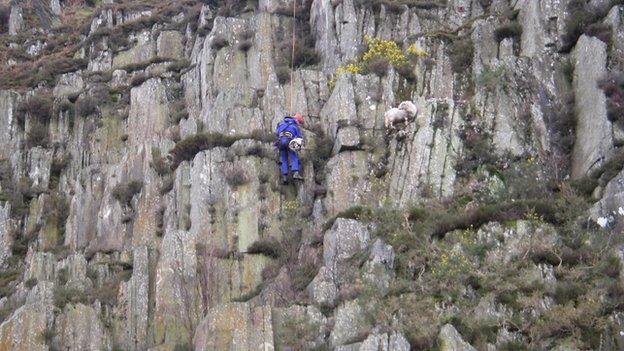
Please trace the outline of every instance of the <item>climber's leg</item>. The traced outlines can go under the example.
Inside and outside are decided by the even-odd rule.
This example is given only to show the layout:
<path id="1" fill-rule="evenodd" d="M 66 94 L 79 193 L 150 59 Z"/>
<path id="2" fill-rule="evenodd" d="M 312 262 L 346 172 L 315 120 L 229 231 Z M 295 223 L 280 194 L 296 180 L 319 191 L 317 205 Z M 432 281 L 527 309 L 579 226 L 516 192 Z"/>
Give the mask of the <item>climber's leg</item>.
<path id="1" fill-rule="evenodd" d="M 292 163 L 291 164 L 291 170 L 293 173 L 293 179 L 298 180 L 303 180 L 303 178 L 300 174 L 299 172 L 300 168 L 300 163 L 299 158 L 297 152 L 293 151 L 294 150 L 289 150 L 289 157 Z"/>
<path id="2" fill-rule="evenodd" d="M 280 148 L 279 153 L 280 151 L 280 159 L 281 175 L 283 176 L 287 176 L 288 174 L 288 169 L 289 165 L 288 158 L 288 154 L 289 150 L 286 148 Z"/>

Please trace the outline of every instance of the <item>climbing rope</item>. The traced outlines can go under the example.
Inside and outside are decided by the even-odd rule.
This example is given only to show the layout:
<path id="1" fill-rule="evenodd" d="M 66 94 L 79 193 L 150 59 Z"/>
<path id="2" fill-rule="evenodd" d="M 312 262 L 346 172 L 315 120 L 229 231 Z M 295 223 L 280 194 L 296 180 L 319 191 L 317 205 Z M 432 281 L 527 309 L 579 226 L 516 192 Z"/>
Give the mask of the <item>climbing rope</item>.
<path id="1" fill-rule="evenodd" d="M 293 0 L 293 15 L 292 38 L 292 47 L 291 60 L 290 83 L 290 114 L 294 113 L 293 112 L 294 85 L 294 63 L 295 53 L 296 37 L 295 33 L 296 27 L 296 1 L 298 0 Z"/>

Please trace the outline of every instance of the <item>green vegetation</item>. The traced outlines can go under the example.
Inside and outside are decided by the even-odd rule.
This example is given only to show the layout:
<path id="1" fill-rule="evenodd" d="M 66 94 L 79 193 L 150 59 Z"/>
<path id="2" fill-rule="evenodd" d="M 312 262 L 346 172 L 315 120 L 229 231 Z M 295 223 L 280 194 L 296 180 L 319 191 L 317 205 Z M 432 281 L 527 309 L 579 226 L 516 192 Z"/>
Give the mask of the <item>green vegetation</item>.
<path id="1" fill-rule="evenodd" d="M 465 36 L 454 40 L 450 42 L 449 49 L 449 55 L 451 62 L 452 67 L 454 72 L 461 73 L 471 67 L 473 58 L 474 51 L 473 42 L 469 36 Z"/>
<path id="2" fill-rule="evenodd" d="M 615 122 L 624 123 L 624 73 L 620 71 L 612 71 L 599 81 L 599 86 L 604 92 L 607 98 L 607 114 L 610 121 Z"/>
<path id="3" fill-rule="evenodd" d="M 245 184 L 249 183 L 250 179 L 246 171 L 240 166 L 233 166 L 225 171 L 225 178 L 228 185 L 234 189 Z"/>
<path id="4" fill-rule="evenodd" d="M 262 254 L 269 257 L 274 258 L 280 258 L 281 252 L 280 243 L 276 239 L 272 238 L 267 238 L 265 239 L 260 239 L 251 244 L 253 245 L 248 247 L 247 252 L 249 254 Z"/>
<path id="5" fill-rule="evenodd" d="M 571 50 L 580 36 L 584 34 L 595 36 L 609 45 L 611 41 L 611 30 L 610 26 L 606 26 L 601 23 L 604 18 L 613 6 L 624 4 L 623 0 L 611 0 L 597 5 L 581 0 L 572 0 L 567 5 L 567 10 L 569 14 L 566 19 L 565 25 L 566 31 L 562 39 L 562 51 L 567 52 Z"/>
<path id="6" fill-rule="evenodd" d="M 170 152 L 172 159 L 171 169 L 176 169 L 181 162 L 192 160 L 195 156 L 199 152 L 217 147 L 229 147 L 235 142 L 242 139 L 252 139 L 266 142 L 268 139 L 265 133 L 261 131 L 254 131 L 248 135 L 242 135 L 232 136 L 219 133 L 201 133 L 189 136 L 177 142 L 175 146 Z"/>
<path id="7" fill-rule="evenodd" d="M 499 42 L 506 38 L 519 38 L 522 32 L 522 26 L 516 21 L 514 21 L 509 23 L 502 25 L 496 28 L 494 35 L 495 39 Z"/>
<path id="8" fill-rule="evenodd" d="M 112 196 L 123 205 L 129 206 L 134 196 L 141 192 L 143 186 L 143 182 L 139 180 L 131 180 L 131 181 L 120 183 L 115 186 L 112 191 Z"/>
<path id="9" fill-rule="evenodd" d="M 62 309 L 68 304 L 76 304 L 80 303 L 84 304 L 88 302 L 88 298 L 84 291 L 78 289 L 66 287 L 55 287 L 54 292 L 54 304 L 57 308 Z"/>

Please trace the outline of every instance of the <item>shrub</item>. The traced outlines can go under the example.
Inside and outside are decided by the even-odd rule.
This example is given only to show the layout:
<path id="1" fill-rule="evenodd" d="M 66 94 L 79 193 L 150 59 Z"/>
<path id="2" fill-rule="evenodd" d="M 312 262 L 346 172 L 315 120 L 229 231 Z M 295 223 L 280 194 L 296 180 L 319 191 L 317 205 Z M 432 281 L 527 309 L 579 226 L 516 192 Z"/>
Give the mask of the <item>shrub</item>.
<path id="1" fill-rule="evenodd" d="M 56 287 L 54 290 L 54 303 L 56 307 L 62 309 L 68 304 L 87 303 L 87 297 L 85 293 L 81 290 L 73 288 L 61 287 Z"/>
<path id="2" fill-rule="evenodd" d="M 80 97 L 76 102 L 75 109 L 76 115 L 82 117 L 87 117 L 94 114 L 98 112 L 97 104 L 94 98 L 88 95 Z"/>
<path id="3" fill-rule="evenodd" d="M 611 72 L 599 81 L 599 86 L 604 92 L 607 99 L 607 113 L 609 120 L 614 122 L 617 121 L 624 122 L 624 72 Z"/>
<path id="4" fill-rule="evenodd" d="M 114 306 L 117 302 L 118 293 L 120 280 L 115 278 L 114 278 L 109 281 L 105 283 L 100 287 L 91 289 L 89 293 L 89 298 L 94 301 L 96 300 L 100 301 L 103 305 Z"/>
<path id="5" fill-rule="evenodd" d="M 147 73 L 141 72 L 142 73 L 135 74 L 132 78 L 130 82 L 130 84 L 133 88 L 134 87 L 141 85 L 146 81 L 151 78 Z"/>
<path id="6" fill-rule="evenodd" d="M 8 26 L 10 13 L 11 9 L 9 4 L 0 4 L 0 33 L 3 33 L 8 32 Z"/>
<path id="7" fill-rule="evenodd" d="M 23 101 L 18 105 L 16 110 L 18 119 L 24 121 L 27 113 L 32 118 L 41 123 L 46 123 L 53 117 L 53 100 L 51 95 L 47 94 L 36 94 Z"/>
<path id="8" fill-rule="evenodd" d="M 175 180 L 173 175 L 170 175 L 163 178 L 162 183 L 159 189 L 160 193 L 163 195 L 169 192 L 173 189 L 174 183 Z"/>
<path id="9" fill-rule="evenodd" d="M 494 35 L 495 39 L 499 42 L 506 38 L 519 38 L 522 32 L 522 28 L 520 24 L 516 21 L 513 22 L 509 23 L 496 28 Z"/>
<path id="10" fill-rule="evenodd" d="M 247 250 L 247 254 L 261 254 L 275 259 L 280 257 L 281 253 L 281 247 L 279 242 L 273 238 L 268 238 L 264 239 L 260 239 L 254 242 Z"/>
<path id="11" fill-rule="evenodd" d="M 113 188 L 112 192 L 112 196 L 118 201 L 122 204 L 126 205 L 130 205 L 130 203 L 134 196 L 140 192 L 143 186 L 143 182 L 139 180 L 133 180 L 126 183 L 122 183 L 118 184 Z"/>
<path id="12" fill-rule="evenodd" d="M 246 52 L 251 48 L 253 44 L 252 41 L 247 39 L 248 40 L 243 40 L 239 42 L 237 46 L 238 50 L 245 52 Z"/>
<path id="13" fill-rule="evenodd" d="M 388 61 L 388 60 L 383 57 L 379 56 L 376 56 L 372 58 L 367 62 L 366 68 L 368 71 L 373 73 L 380 77 L 382 77 L 386 75 L 390 65 Z"/>
<path id="14" fill-rule="evenodd" d="M 287 59 L 288 65 L 291 65 L 291 61 L 295 68 L 310 66 L 316 64 L 320 61 L 320 56 L 316 51 L 314 47 L 314 43 L 310 42 L 303 42 L 297 41 L 295 45 L 294 60 L 292 60 L 292 52 L 289 52 Z M 288 49 L 292 50 L 291 45 Z"/>
<path id="15" fill-rule="evenodd" d="M 170 116 L 171 123 L 175 124 L 179 124 L 179 122 L 183 119 L 187 119 L 189 116 L 188 111 L 186 107 L 186 105 L 183 99 L 178 99 L 180 100 L 177 100 L 172 104 L 170 109 L 171 113 L 171 118 Z"/>
<path id="16" fill-rule="evenodd" d="M 169 64 L 168 69 L 170 71 L 180 72 L 181 71 L 190 67 L 191 66 L 191 62 L 187 59 L 182 59 L 173 62 Z"/>
<path id="17" fill-rule="evenodd" d="M 38 282 L 36 278 L 32 278 L 25 281 L 25 283 L 26 287 L 30 289 L 37 285 Z"/>
<path id="18" fill-rule="evenodd" d="M 26 137 L 26 142 L 29 147 L 35 147 L 37 146 L 46 147 L 49 141 L 48 138 L 48 130 L 47 126 L 39 122 L 35 122 L 30 125 L 30 127 Z"/>
<path id="19" fill-rule="evenodd" d="M 555 302 L 562 305 L 566 303 L 571 300 L 574 300 L 581 296 L 585 294 L 587 290 L 587 286 L 583 283 L 577 282 L 564 281 L 562 282 L 558 282 L 555 291 L 554 296 Z"/>
<path id="20" fill-rule="evenodd" d="M 151 166 L 156 172 L 159 176 L 163 176 L 167 175 L 171 173 L 171 168 L 166 158 L 162 156 L 160 150 L 156 148 L 153 148 L 152 153 L 153 158 L 150 164 Z"/>
<path id="21" fill-rule="evenodd" d="M 401 76 L 406 79 L 408 83 L 412 84 L 416 83 L 417 77 L 415 73 L 413 68 L 408 66 L 401 66 L 396 69 L 397 73 Z"/>
<path id="22" fill-rule="evenodd" d="M 220 49 L 229 45 L 229 43 L 227 39 L 223 37 L 219 36 L 216 36 L 212 39 L 211 44 L 211 48 L 216 51 L 220 50 Z"/>
<path id="23" fill-rule="evenodd" d="M 249 177 L 243 168 L 239 167 L 234 167 L 227 170 L 225 175 L 226 181 L 232 188 L 236 188 L 249 182 Z"/>
<path id="24" fill-rule="evenodd" d="M 451 42 L 449 49 L 450 52 L 449 55 L 453 71 L 457 73 L 461 73 L 468 69 L 472 64 L 474 49 L 473 43 L 470 37 L 468 36 L 461 38 L 457 39 Z"/>
<path id="25" fill-rule="evenodd" d="M 53 328 L 47 328 L 42 332 L 41 337 L 45 344 L 48 345 L 52 344 L 52 342 L 54 338 L 56 335 L 56 333 Z"/>
<path id="26" fill-rule="evenodd" d="M 601 22 L 611 8 L 617 4 L 621 4 L 621 0 L 613 0 L 598 4 L 591 3 L 583 0 L 573 0 L 568 3 L 567 8 L 569 14 L 565 23 L 565 32 L 562 38 L 562 45 L 561 50 L 566 52 L 572 49 L 580 36 L 584 34 L 595 36 L 609 44 L 611 40 L 611 29 L 604 26 Z"/>
<path id="27" fill-rule="evenodd" d="M 504 86 L 505 66 L 501 66 L 495 67 L 486 66 L 479 75 L 476 80 L 476 84 L 482 87 L 490 92 L 494 92 L 498 87 Z"/>
<path id="28" fill-rule="evenodd" d="M 297 266 L 292 273 L 291 277 L 293 286 L 297 291 L 303 291 L 312 281 L 318 272 L 318 267 L 312 263 L 305 263 Z"/>
<path id="29" fill-rule="evenodd" d="M 278 81 L 280 84 L 284 84 L 290 81 L 290 69 L 289 67 L 285 65 L 280 65 L 282 66 L 278 66 L 275 68 Z"/>
<path id="30" fill-rule="evenodd" d="M 450 215 L 438 218 L 432 232 L 433 236 L 443 237 L 445 233 L 459 229 L 465 229 L 473 227 L 478 227 L 490 221 L 506 221 L 524 218 L 528 214 L 535 214 L 542 217 L 547 222 L 558 224 L 561 220 L 556 214 L 563 211 L 551 200 L 547 199 L 533 199 L 527 200 L 512 201 L 493 205 L 484 205 L 472 210 L 467 211 L 460 214 Z"/>
<path id="31" fill-rule="evenodd" d="M 174 148 L 170 151 L 173 160 L 172 163 L 172 169 L 175 169 L 182 161 L 189 161 L 193 159 L 197 153 L 215 147 L 229 147 L 240 138 L 217 133 L 201 133 L 190 136 L 188 136 L 177 143 Z"/>

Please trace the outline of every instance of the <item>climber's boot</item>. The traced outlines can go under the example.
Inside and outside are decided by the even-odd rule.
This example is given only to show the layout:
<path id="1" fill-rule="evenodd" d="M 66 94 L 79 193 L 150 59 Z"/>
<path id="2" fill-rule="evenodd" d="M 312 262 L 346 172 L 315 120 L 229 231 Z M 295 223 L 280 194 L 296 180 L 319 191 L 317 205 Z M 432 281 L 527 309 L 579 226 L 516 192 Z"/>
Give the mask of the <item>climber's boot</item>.
<path id="1" fill-rule="evenodd" d="M 302 177 L 298 171 L 295 171 L 292 176 L 293 180 L 302 181 L 305 179 Z"/>
<path id="2" fill-rule="evenodd" d="M 288 177 L 287 175 L 283 175 L 282 174 L 281 179 L 282 184 L 287 185 L 288 183 Z"/>

